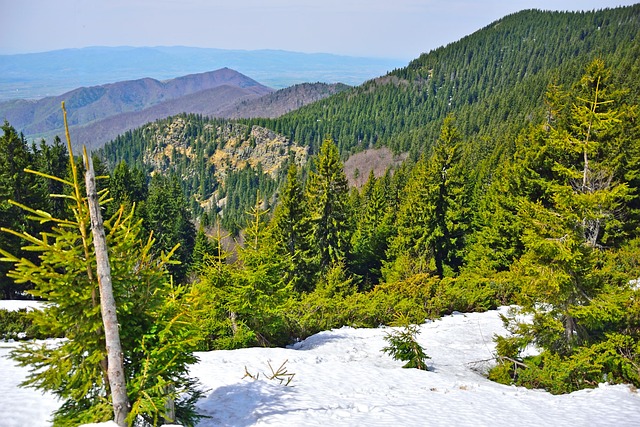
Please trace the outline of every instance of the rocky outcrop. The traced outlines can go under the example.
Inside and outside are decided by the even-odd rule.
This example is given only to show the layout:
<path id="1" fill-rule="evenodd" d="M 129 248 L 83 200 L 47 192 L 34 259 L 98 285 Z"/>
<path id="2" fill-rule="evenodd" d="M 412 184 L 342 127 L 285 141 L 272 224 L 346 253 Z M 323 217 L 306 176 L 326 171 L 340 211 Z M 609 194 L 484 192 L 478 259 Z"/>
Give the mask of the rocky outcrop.
<path id="1" fill-rule="evenodd" d="M 144 155 L 144 162 L 157 171 L 164 171 L 176 163 L 178 157 L 186 157 L 195 168 L 197 156 L 203 156 L 205 161 L 212 165 L 217 182 L 223 183 L 228 172 L 242 169 L 249 167 L 258 168 L 275 179 L 283 166 L 291 156 L 299 166 L 306 164 L 309 148 L 297 145 L 284 136 L 266 128 L 229 122 L 222 125 L 205 124 L 202 135 L 194 137 L 189 134 L 189 121 L 183 117 L 176 117 L 164 125 L 154 124 L 146 130 L 152 134 L 150 147 Z M 200 147 L 201 152 L 197 151 L 196 146 Z"/>

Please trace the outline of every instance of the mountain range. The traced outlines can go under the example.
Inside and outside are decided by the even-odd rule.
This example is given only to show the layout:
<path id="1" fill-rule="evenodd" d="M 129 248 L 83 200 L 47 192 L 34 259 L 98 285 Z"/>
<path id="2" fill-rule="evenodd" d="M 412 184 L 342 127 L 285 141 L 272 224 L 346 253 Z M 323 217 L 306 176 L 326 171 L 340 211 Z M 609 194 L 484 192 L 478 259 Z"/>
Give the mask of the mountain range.
<path id="1" fill-rule="evenodd" d="M 395 59 L 352 57 L 318 53 L 311 54 L 278 50 L 257 50 L 253 51 L 198 48 L 174 46 L 170 47 L 94 47 L 15 55 L 0 55 L 0 101 L 19 98 L 24 99 L 35 99 L 59 95 L 79 87 L 93 86 L 122 81 L 134 80 L 149 77 L 159 80 L 172 79 L 181 76 L 206 72 L 227 67 L 249 76 L 267 86 L 279 89 L 306 82 L 342 83 L 356 85 L 405 65 L 408 61 Z"/>
<path id="2" fill-rule="evenodd" d="M 306 104 L 346 89 L 347 85 L 309 84 L 298 85 L 277 92 L 234 70 L 224 68 L 216 71 L 189 75 L 165 81 L 147 78 L 90 87 L 79 88 L 58 96 L 34 100 L 17 99 L 0 103 L 0 116 L 30 139 L 44 138 L 50 140 L 55 136 L 64 135 L 61 102 L 65 102 L 68 113 L 68 121 L 73 142 L 96 148 L 126 131 L 155 120 L 184 112 L 220 117 L 276 117 Z"/>

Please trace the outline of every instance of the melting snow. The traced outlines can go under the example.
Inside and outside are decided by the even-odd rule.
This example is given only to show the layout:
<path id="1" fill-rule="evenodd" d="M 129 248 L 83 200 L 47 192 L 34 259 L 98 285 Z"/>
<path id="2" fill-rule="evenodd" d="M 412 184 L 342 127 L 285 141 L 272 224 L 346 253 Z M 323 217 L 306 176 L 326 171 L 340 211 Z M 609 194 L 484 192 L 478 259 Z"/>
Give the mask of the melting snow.
<path id="1" fill-rule="evenodd" d="M 561 425 L 584 426 L 640 426 L 640 395 L 632 387 L 621 385 L 614 386 L 603 384 L 597 388 L 555 397 L 547 392 L 497 384 L 487 380 L 483 375 L 493 362 L 493 335 L 504 333 L 498 312 L 506 313 L 507 308 L 485 313 L 456 314 L 421 325 L 418 340 L 431 358 L 428 362 L 430 371 L 403 369 L 402 364 L 380 351 L 388 343 L 383 339 L 389 328 L 367 329 L 344 328 L 322 332 L 288 348 L 256 348 L 198 353 L 200 361 L 190 370 L 208 392 L 198 404 L 199 411 L 208 417 L 199 422 L 200 427 L 271 425 L 302 426 L 379 426 L 402 425 L 457 426 L 538 426 Z M 47 426 L 50 414 L 59 404 L 52 396 L 17 387 L 28 371 L 17 367 L 5 357 L 14 343 L 0 344 L 0 426 Z M 270 372 L 269 363 L 275 370 L 286 360 L 286 371 L 296 374 L 289 387 L 264 378 Z M 245 377 L 245 370 L 255 375 L 261 373 L 257 380 Z"/>

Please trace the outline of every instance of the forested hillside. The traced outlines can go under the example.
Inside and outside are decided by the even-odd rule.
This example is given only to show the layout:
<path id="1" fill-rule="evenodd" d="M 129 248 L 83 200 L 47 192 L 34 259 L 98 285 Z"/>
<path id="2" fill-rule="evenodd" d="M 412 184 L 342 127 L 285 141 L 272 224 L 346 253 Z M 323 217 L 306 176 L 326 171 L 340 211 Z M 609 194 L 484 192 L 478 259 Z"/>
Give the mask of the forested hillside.
<path id="1" fill-rule="evenodd" d="M 583 71 L 585 64 L 596 58 L 604 59 L 618 78 L 634 89 L 639 88 L 636 77 L 640 59 L 640 4 L 630 7 L 584 13 L 525 11 L 508 16 L 458 41 L 425 54 L 410 63 L 408 67 L 396 70 L 385 76 L 368 82 L 352 90 L 296 111 L 278 120 L 255 122 L 293 138 L 296 142 L 307 145 L 315 152 L 325 135 L 331 135 L 345 155 L 373 146 L 388 145 L 397 152 L 410 151 L 420 153 L 435 139 L 445 116 L 453 112 L 463 136 L 472 138 L 480 145 L 488 144 L 487 150 L 513 135 L 526 123 L 542 114 L 543 96 L 549 83 L 568 84 L 576 80 Z M 635 89 L 630 96 L 638 96 Z"/>
<path id="2" fill-rule="evenodd" d="M 200 350 L 285 345 L 319 331 L 346 325 L 375 327 L 385 323 L 405 326 L 405 335 L 390 344 L 390 353 L 406 357 L 407 366 L 424 366 L 425 352 L 416 344 L 409 325 L 456 311 L 482 311 L 502 305 L 518 306 L 504 320 L 511 335 L 497 338 L 496 366 L 489 375 L 496 381 L 563 393 L 607 382 L 640 385 L 640 132 L 638 101 L 640 96 L 640 6 L 595 12 L 567 13 L 527 11 L 507 17 L 462 40 L 419 57 L 409 66 L 276 119 L 216 120 L 196 115 L 181 115 L 147 125 L 117 138 L 98 153 L 111 199 L 105 201 L 105 213 L 116 225 L 123 205 L 154 240 L 154 254 L 172 254 L 180 263 L 165 267 L 180 287 L 183 314 Z M 54 209 L 42 200 L 23 198 L 22 166 L 43 164 L 52 171 L 46 147 L 30 146 L 6 123 L 0 152 L 2 209 L 12 215 L 8 226 L 38 233 L 43 224 L 30 224 L 7 199 L 13 197 L 35 209 Z M 381 174 L 369 173 L 361 188 L 349 187 L 343 161 L 351 154 L 382 145 L 403 156 L 385 156 L 396 164 Z M 3 276 L 5 292 L 12 296 L 31 286 L 24 275 L 16 285 Z M 35 255 L 25 250 L 26 259 L 4 258 L 29 267 Z M 19 252 L 13 232 L 7 248 Z M 230 250 L 226 243 L 232 236 L 238 244 Z M 43 181 L 28 183 L 43 192 Z"/>
<path id="3" fill-rule="evenodd" d="M 469 173 L 478 174 L 478 187 L 500 160 L 501 156 L 511 154 L 517 133 L 526 125 L 540 120 L 545 116 L 544 94 L 550 84 L 565 85 L 574 82 L 593 58 L 603 58 L 619 84 L 629 88 L 629 103 L 637 102 L 640 84 L 636 78 L 640 64 L 640 4 L 632 7 L 582 13 L 527 11 L 508 16 L 461 40 L 423 55 L 407 67 L 297 110 L 277 119 L 240 120 L 243 124 L 271 129 L 298 145 L 309 147 L 310 153 L 316 153 L 321 142 L 328 136 L 336 142 L 343 159 L 366 148 L 387 146 L 397 153 L 409 153 L 412 160 L 429 151 L 439 132 L 446 115 L 453 114 L 472 162 L 478 166 Z M 122 160 L 141 168 L 149 168 L 143 161 L 145 150 L 154 150 L 154 141 L 144 141 L 143 130 L 122 135 L 104 149 L 105 160 L 112 166 Z M 203 170 L 193 173 L 180 172 L 188 199 L 192 201 L 208 198 L 222 182 L 203 179 L 188 185 L 195 176 L 206 176 Z M 202 135 L 208 119 L 189 120 L 190 131 Z M 249 206 L 243 203 L 231 215 L 243 225 L 242 216 Z M 270 198 L 272 193 L 263 182 L 260 189 L 264 197 Z M 202 211 L 193 203 L 194 214 L 200 215 Z M 237 195 L 248 202 L 255 196 Z M 195 139 L 187 137 L 183 144 L 190 145 Z M 255 194 L 258 188 L 250 188 L 249 193 Z M 229 228 L 232 221 L 224 221 Z M 368 171 L 357 171 L 366 176 Z"/>
<path id="4" fill-rule="evenodd" d="M 639 276 L 640 134 L 638 115 L 640 60 L 640 5 L 619 9 L 579 13 L 526 11 L 506 17 L 455 43 L 421 56 L 407 67 L 273 120 L 243 120 L 248 130 L 262 125 L 319 154 L 303 171 L 292 162 L 274 209 L 271 203 L 256 203 L 246 223 L 244 243 L 233 262 L 220 248 L 220 231 L 208 250 L 202 236 L 197 265 L 203 276 L 193 287 L 203 307 L 219 307 L 205 317 L 213 348 L 288 342 L 291 332 L 297 337 L 342 324 L 371 325 L 392 322 L 395 314 L 408 322 L 454 310 L 469 311 L 516 303 L 522 308 L 506 321 L 513 337 L 498 339 L 499 365 L 491 374 L 495 380 L 565 392 L 597 384 L 603 371 L 609 381 L 640 383 L 637 370 L 640 341 L 636 299 L 638 288 L 630 285 Z M 364 149 L 384 146 L 410 155 L 400 168 L 379 177 L 371 174 L 361 190 L 349 191 L 341 159 Z M 110 161 L 121 159 L 112 150 L 126 146 L 124 139 L 108 147 Z M 533 342 L 541 351 L 540 357 L 525 356 L 522 352 Z M 522 314 L 532 315 L 533 323 L 519 323 Z M 287 295 L 299 293 L 293 304 Z"/>

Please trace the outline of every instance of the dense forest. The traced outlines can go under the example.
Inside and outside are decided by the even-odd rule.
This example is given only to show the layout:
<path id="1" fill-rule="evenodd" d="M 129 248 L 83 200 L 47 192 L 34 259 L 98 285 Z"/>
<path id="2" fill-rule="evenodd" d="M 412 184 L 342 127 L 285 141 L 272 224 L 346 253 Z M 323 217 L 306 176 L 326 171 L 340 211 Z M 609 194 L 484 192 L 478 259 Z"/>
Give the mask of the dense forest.
<path id="1" fill-rule="evenodd" d="M 514 140 L 523 127 L 544 118 L 544 95 L 549 84 L 570 85 L 580 77 L 586 64 L 597 58 L 605 61 L 618 85 L 629 88 L 630 103 L 637 103 L 638 83 L 634 77 L 640 66 L 640 46 L 637 42 L 640 14 L 640 6 L 581 13 L 526 11 L 508 16 L 454 43 L 422 55 L 407 67 L 297 110 L 277 119 L 240 120 L 235 126 L 248 125 L 236 138 L 249 141 L 252 126 L 271 129 L 295 145 L 307 147 L 310 155 L 317 154 L 319 146 L 327 136 L 337 143 L 343 161 L 351 154 L 368 148 L 386 146 L 398 153 L 407 151 L 413 161 L 428 153 L 437 137 L 445 117 L 452 114 L 477 167 L 477 173 L 485 174 L 512 152 Z M 228 141 L 228 137 L 216 134 L 215 129 L 226 127 L 225 122 L 189 115 L 181 144 L 195 151 L 196 162 L 187 162 L 182 158 L 167 162 L 179 176 L 196 217 L 204 211 L 202 201 L 224 188 L 243 203 L 230 204 L 224 226 L 235 234 L 244 226 L 243 216 L 250 207 L 257 188 L 245 189 L 236 194 L 237 185 L 223 186 L 224 178 L 212 179 L 211 165 L 203 166 L 202 159 L 209 159 L 220 145 Z M 121 136 L 104 148 L 102 156 L 111 167 L 123 160 L 132 166 L 149 169 L 157 168 L 144 158 L 158 149 L 157 131 L 172 126 L 171 122 L 149 125 Z M 260 177 L 259 189 L 265 199 L 271 200 L 274 188 L 282 184 L 286 167 L 282 167 L 275 183 L 268 183 L 266 177 Z M 227 194 L 215 195 L 218 200 Z"/>
<path id="2" fill-rule="evenodd" d="M 640 6 L 580 13 L 526 11 L 507 17 L 455 43 L 421 56 L 407 67 L 276 119 L 224 121 L 183 114 L 124 134 L 95 155 L 98 169 L 109 179 L 103 180 L 105 217 L 118 219 L 125 210 L 140 223 L 140 234 L 154 237 L 151 253 L 161 258 L 169 254 L 180 263 L 166 263 L 174 284 L 181 286 L 179 304 L 191 329 L 194 347 L 203 350 L 285 345 L 319 331 L 344 325 L 371 327 L 401 321 L 415 323 L 456 311 L 469 312 L 514 304 L 512 316 L 503 318 L 512 335 L 497 338 L 497 366 L 489 373 L 493 380 L 564 393 L 605 382 L 640 384 L 640 234 L 640 125 L 638 118 L 640 47 Z M 45 195 L 65 190 L 47 187 L 48 180 L 22 172 L 26 166 L 57 177 L 69 176 L 63 145 L 30 145 L 6 123 L 0 145 L 2 227 L 20 232 L 57 234 L 45 221 L 28 222 L 27 217 L 47 211 L 58 219 L 77 211 Z M 371 173 L 363 187 L 350 189 L 342 162 L 353 152 L 382 146 L 410 154 L 402 165 L 379 176 Z M 34 285 L 3 263 L 2 288 L 6 297 L 15 297 Z M 0 235 L 5 260 L 18 261 L 6 254 L 21 251 L 17 233 Z M 37 255 L 26 247 L 24 263 L 37 263 Z M 535 357 L 524 351 L 533 345 L 540 351 Z"/>

